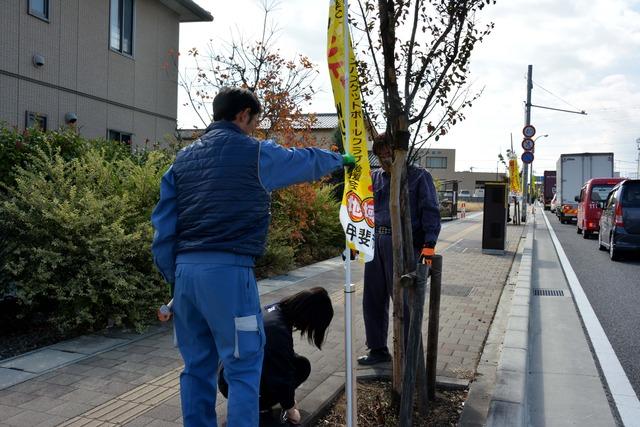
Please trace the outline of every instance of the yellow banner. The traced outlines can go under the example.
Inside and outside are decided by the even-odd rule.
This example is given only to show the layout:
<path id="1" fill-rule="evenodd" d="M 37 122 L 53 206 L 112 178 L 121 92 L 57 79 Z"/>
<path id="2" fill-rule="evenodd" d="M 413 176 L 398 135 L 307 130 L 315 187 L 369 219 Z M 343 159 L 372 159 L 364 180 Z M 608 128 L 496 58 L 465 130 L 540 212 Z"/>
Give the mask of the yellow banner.
<path id="1" fill-rule="evenodd" d="M 340 212 L 340 219 L 350 248 L 360 251 L 366 260 L 373 258 L 374 248 L 374 208 L 373 193 L 366 139 L 367 134 L 364 122 L 357 69 L 354 52 L 349 39 L 349 58 L 348 67 L 345 67 L 345 56 L 344 5 L 343 0 L 330 0 L 328 38 L 328 66 L 345 150 L 354 155 L 357 164 L 351 170 L 345 173 L 345 185 Z M 348 83 L 348 117 L 346 118 L 345 90 Z M 347 118 L 349 125 L 349 137 L 347 141 L 345 123 Z"/>
<path id="2" fill-rule="evenodd" d="M 513 158 L 509 160 L 510 185 L 510 193 L 520 193 L 522 192 L 519 172 L 517 159 Z"/>

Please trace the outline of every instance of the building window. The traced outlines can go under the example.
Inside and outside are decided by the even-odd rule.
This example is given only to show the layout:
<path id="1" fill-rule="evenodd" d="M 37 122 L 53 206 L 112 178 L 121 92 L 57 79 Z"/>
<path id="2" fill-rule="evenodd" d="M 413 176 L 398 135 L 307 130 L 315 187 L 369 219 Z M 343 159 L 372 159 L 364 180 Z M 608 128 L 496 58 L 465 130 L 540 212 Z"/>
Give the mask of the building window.
<path id="1" fill-rule="evenodd" d="M 47 21 L 49 20 L 49 0 L 28 0 L 28 13 L 31 15 L 44 20 Z"/>
<path id="2" fill-rule="evenodd" d="M 426 160 L 426 168 L 431 169 L 446 169 L 447 167 L 447 158 L 445 157 L 427 157 Z"/>
<path id="3" fill-rule="evenodd" d="M 122 143 L 129 145 L 131 145 L 132 134 L 113 130 L 108 130 L 108 132 L 107 139 L 110 140 Z"/>
<path id="4" fill-rule="evenodd" d="M 43 114 L 38 113 L 29 111 L 26 111 L 25 118 L 25 129 L 34 128 L 38 128 L 43 131 L 47 131 L 47 116 Z"/>
<path id="5" fill-rule="evenodd" d="M 110 47 L 114 50 L 129 55 L 133 55 L 133 30 L 134 0 L 110 0 Z"/>

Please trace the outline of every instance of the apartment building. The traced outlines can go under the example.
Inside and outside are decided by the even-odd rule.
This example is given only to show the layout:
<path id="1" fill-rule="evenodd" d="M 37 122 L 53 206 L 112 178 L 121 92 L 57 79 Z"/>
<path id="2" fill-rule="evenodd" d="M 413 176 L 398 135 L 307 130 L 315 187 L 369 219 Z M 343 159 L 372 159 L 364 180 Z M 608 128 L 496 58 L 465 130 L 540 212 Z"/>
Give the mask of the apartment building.
<path id="1" fill-rule="evenodd" d="M 0 122 L 22 129 L 36 124 L 51 131 L 65 125 L 76 126 L 80 133 L 89 138 L 104 137 L 136 145 L 158 141 L 176 132 L 178 68 L 172 63 L 171 52 L 178 52 L 180 23 L 214 20 L 211 15 L 191 0 L 0 0 Z"/>

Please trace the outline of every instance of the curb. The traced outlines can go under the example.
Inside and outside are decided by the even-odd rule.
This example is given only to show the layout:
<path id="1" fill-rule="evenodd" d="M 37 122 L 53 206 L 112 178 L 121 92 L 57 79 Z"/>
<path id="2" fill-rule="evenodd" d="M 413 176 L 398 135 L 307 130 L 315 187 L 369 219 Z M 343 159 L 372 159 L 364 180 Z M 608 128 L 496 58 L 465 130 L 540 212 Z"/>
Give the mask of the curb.
<path id="1" fill-rule="evenodd" d="M 490 403 L 486 426 L 525 426 L 527 413 L 526 381 L 528 372 L 528 347 L 529 315 L 531 292 L 533 247 L 535 215 L 533 221 L 527 224 L 526 239 L 519 269 L 517 282 L 508 319 L 501 353 L 497 368 L 495 389 Z"/>
<path id="2" fill-rule="evenodd" d="M 468 396 L 458 424 L 459 427 L 480 427 L 486 425 L 489 407 L 495 386 L 498 362 L 504 339 L 513 297 L 517 283 L 519 269 L 526 240 L 526 227 L 523 228 L 512 265 L 507 278 L 492 321 L 476 371 L 476 375 L 471 383 Z"/>

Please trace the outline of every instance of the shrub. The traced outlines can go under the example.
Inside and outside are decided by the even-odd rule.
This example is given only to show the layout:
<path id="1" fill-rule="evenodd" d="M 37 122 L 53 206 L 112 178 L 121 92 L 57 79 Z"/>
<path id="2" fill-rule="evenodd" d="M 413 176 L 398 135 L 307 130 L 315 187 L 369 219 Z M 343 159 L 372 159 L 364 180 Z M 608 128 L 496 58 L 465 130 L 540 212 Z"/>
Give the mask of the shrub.
<path id="1" fill-rule="evenodd" d="M 299 264 L 306 264 L 320 259 L 324 259 L 339 255 L 344 248 L 345 244 L 345 236 L 339 218 L 339 208 L 340 204 L 334 197 L 332 187 L 327 185 L 316 187 L 316 196 L 312 201 L 308 207 L 307 227 L 303 232 L 303 239 L 301 244 L 298 248 L 296 259 Z"/>
<path id="2" fill-rule="evenodd" d="M 338 208 L 339 204 L 332 195 L 332 187 L 319 183 L 297 185 L 280 190 L 274 193 L 272 201 L 272 216 L 265 254 L 256 263 L 256 276 L 264 277 L 285 272 L 296 265 L 303 265 L 329 257 L 338 255 L 344 243 L 344 237 L 339 220 Z"/>
<path id="3" fill-rule="evenodd" d="M 44 310 L 51 321 L 59 330 L 91 329 L 112 324 L 141 328 L 168 291 L 153 267 L 150 251 L 152 232 L 149 216 L 158 195 L 160 178 L 170 160 L 161 152 L 150 153 L 144 162 L 138 164 L 133 158 L 116 156 L 100 148 L 89 148 L 76 158 L 65 160 L 60 147 L 48 151 L 39 150 L 27 167 L 14 169 L 15 186 L 6 188 L 8 194 L 0 204 L 0 233 L 14 244 L 6 259 L 6 270 L 12 282 L 17 284 L 17 297 L 25 315 Z"/>
<path id="4" fill-rule="evenodd" d="M 0 126 L 0 184 L 13 185 L 14 181 L 14 170 L 18 167 L 27 167 L 37 150 L 58 150 L 63 159 L 69 160 L 78 156 L 87 149 L 87 142 L 73 130 L 68 128 L 50 132 L 44 132 L 35 127 L 21 132 L 14 128 Z"/>
<path id="5" fill-rule="evenodd" d="M 42 132 L 34 128 L 23 132 L 0 127 L 0 278 L 0 300 L 7 295 L 15 297 L 18 321 L 24 326 L 35 319 L 44 319 L 63 333 L 100 329 L 108 325 L 123 325 L 140 329 L 154 318 L 157 305 L 168 298 L 168 288 L 153 265 L 150 247 L 153 235 L 150 215 L 159 198 L 159 186 L 162 175 L 174 158 L 177 144 L 168 150 L 131 152 L 128 146 L 103 140 L 86 140 L 70 129 L 54 132 Z M 330 186 L 317 183 L 296 185 L 273 193 L 272 217 L 265 255 L 257 261 L 256 274 L 261 277 L 282 273 L 296 265 L 305 264 L 339 254 L 345 240 L 338 219 L 338 203 L 332 196 Z"/>

